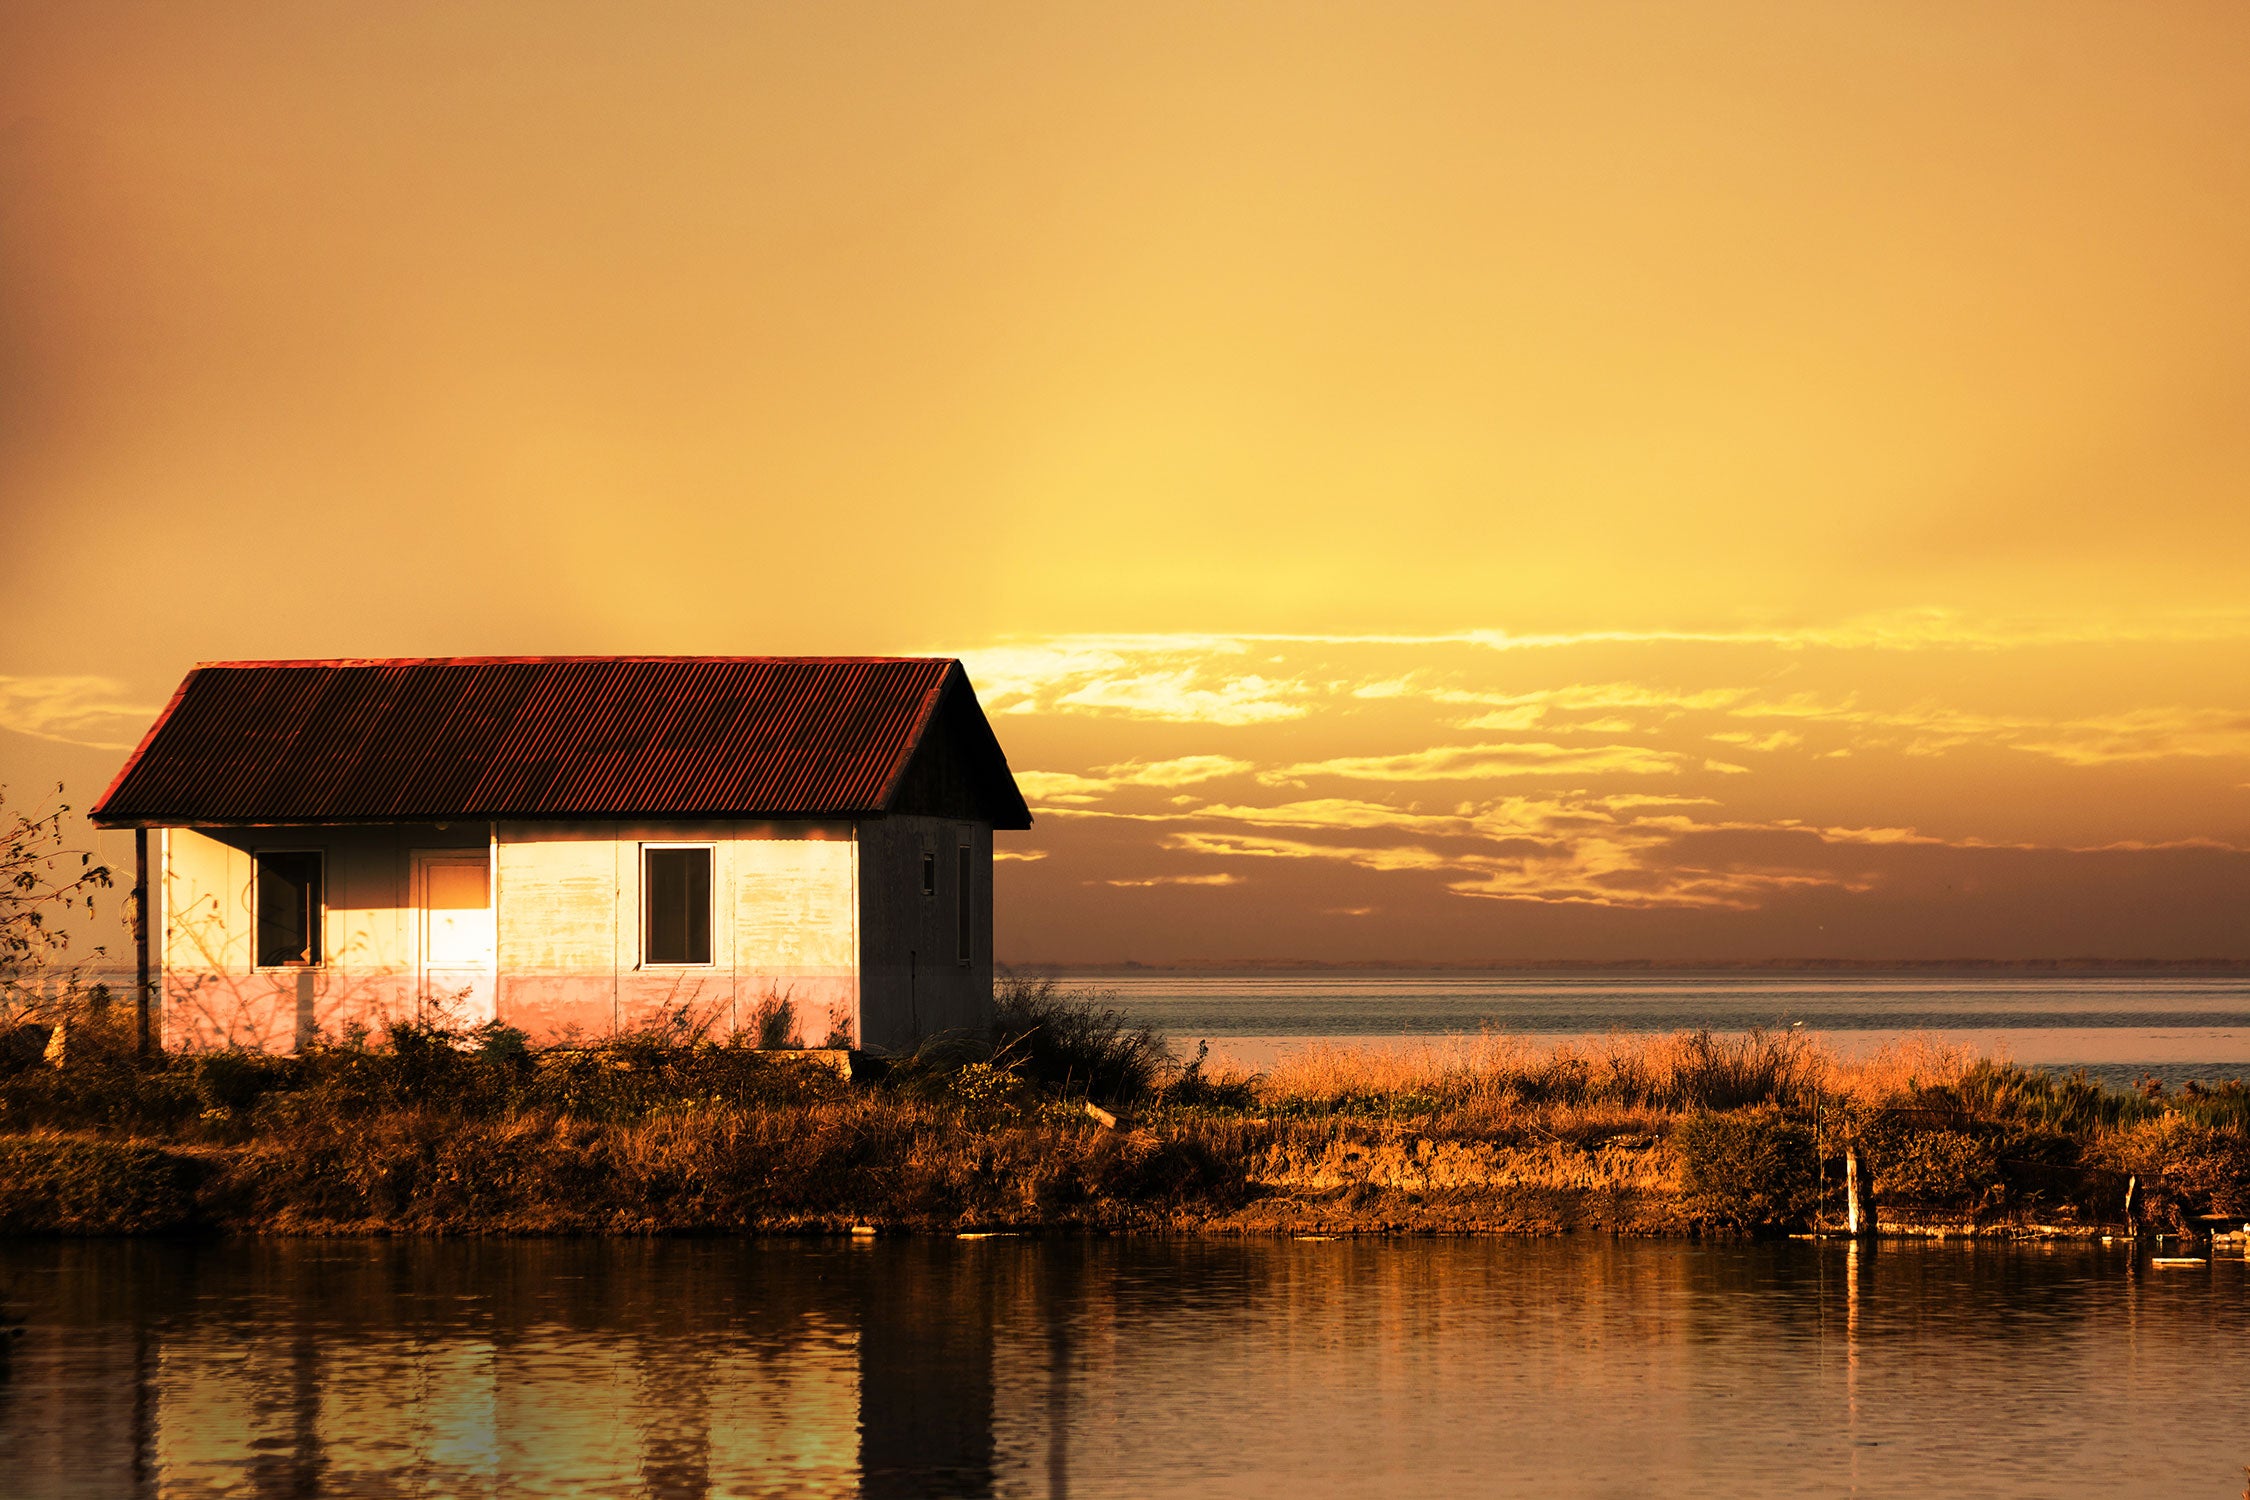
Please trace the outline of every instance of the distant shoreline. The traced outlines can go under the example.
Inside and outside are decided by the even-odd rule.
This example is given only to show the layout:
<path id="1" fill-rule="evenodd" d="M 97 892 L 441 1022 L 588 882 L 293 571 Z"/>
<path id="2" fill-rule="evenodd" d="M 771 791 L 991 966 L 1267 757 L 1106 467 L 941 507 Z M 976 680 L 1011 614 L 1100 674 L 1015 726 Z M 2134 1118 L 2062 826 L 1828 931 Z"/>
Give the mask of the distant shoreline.
<path id="1" fill-rule="evenodd" d="M 1780 959 L 1756 961 L 1672 959 L 1625 960 L 1455 961 L 1234 958 L 1166 961 L 1002 961 L 1003 971 L 1065 975 L 1148 973 L 1152 974 L 1295 973 L 1448 973 L 1568 975 L 1640 974 L 1775 975 L 1815 974 L 2022 975 L 2069 977 L 2250 977 L 2250 958 L 2146 959 Z"/>

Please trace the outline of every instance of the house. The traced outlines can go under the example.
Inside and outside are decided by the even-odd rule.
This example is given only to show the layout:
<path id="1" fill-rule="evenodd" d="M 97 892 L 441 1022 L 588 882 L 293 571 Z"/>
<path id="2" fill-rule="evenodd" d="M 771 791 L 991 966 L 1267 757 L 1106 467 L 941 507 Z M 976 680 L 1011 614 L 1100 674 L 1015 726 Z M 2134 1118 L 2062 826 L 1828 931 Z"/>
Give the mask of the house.
<path id="1" fill-rule="evenodd" d="M 810 1043 L 837 1033 L 882 1050 L 983 1020 L 991 1007 L 993 833 L 1030 827 L 1030 816 L 961 663 L 951 659 L 607 657 L 231 662 L 196 667 L 91 814 L 98 826 L 136 829 L 144 1039 L 170 1049 L 288 1048 L 436 1010 L 468 1024 L 495 1019 L 540 1040 L 605 1034 L 680 1014 L 724 1032 L 787 1000 Z"/>

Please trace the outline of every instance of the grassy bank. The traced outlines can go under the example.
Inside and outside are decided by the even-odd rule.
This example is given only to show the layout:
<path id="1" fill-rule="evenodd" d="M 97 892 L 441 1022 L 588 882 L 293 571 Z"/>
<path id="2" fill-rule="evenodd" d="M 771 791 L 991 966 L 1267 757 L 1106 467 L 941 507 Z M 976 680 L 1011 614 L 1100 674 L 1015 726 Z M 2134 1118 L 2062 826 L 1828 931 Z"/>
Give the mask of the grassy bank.
<path id="1" fill-rule="evenodd" d="M 1781 1232 L 1842 1223 L 1844 1155 L 1856 1152 L 1886 1229 L 2098 1233 L 2132 1223 L 2168 1233 L 2250 1216 L 2250 1096 L 2240 1087 L 2122 1092 L 1921 1046 L 1850 1064 L 1797 1035 L 1623 1037 L 1548 1050 L 1485 1037 L 1402 1051 L 1312 1049 L 1260 1074 L 1201 1059 L 1185 1067 L 1088 997 L 1017 984 L 994 1037 L 943 1039 L 854 1080 L 804 1057 L 656 1032 L 540 1053 L 503 1029 L 402 1028 L 384 1038 L 283 1059 L 235 1053 L 142 1062 L 100 1020 L 80 1022 L 51 1062 L 32 1033 L 0 1038 L 0 1233 L 119 1233 L 178 1231 L 495 1233 L 1057 1229 L 1234 1232 L 1492 1231 Z"/>

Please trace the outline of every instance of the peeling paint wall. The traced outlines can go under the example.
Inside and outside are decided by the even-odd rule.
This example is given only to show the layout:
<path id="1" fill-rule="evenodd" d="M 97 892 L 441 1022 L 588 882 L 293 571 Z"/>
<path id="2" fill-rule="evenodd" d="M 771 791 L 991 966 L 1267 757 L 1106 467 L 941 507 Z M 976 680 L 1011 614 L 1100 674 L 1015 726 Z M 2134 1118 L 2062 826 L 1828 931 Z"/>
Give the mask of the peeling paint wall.
<path id="1" fill-rule="evenodd" d="M 501 824 L 499 834 L 499 1011 L 501 1019 L 540 1038 L 679 1022 L 717 1034 L 753 1025 L 761 1003 L 790 1002 L 801 1038 L 817 1045 L 836 1027 L 858 1031 L 857 848 L 849 823 L 704 822 L 651 824 Z M 708 965 L 664 966 L 647 963 L 642 950 L 642 846 L 649 843 L 706 843 L 713 848 L 712 962 Z"/>
<path id="2" fill-rule="evenodd" d="M 797 1036 L 816 1045 L 838 1031 L 860 1036 L 858 850 L 850 823 L 724 822 L 630 825 L 614 823 L 163 831 L 161 970 L 163 1044 L 179 1049 L 243 1047 L 285 1052 L 313 1033 L 333 1038 L 415 1014 L 424 1000 L 414 874 L 416 852 L 497 853 L 493 870 L 495 942 L 491 999 L 497 1018 L 541 1040 L 677 1023 L 721 1035 L 755 1023 L 761 1004 L 794 1006 Z M 713 850 L 712 962 L 701 966 L 647 964 L 642 951 L 641 850 L 646 843 L 707 843 Z M 324 857 L 323 961 L 314 968 L 259 969 L 255 957 L 254 854 L 277 849 L 319 849 Z M 460 993 L 432 979 L 432 998 L 457 1005 Z"/>
<path id="3" fill-rule="evenodd" d="M 307 1032 L 337 1038 L 356 1026 L 375 1030 L 415 1010 L 415 927 L 408 882 L 411 850 L 482 852 L 484 830 L 403 825 L 365 828 L 272 828 L 214 831 L 171 829 L 158 842 L 164 865 L 160 947 L 162 1040 L 167 1047 L 192 1050 L 234 1047 L 286 1052 Z M 259 969 L 255 961 L 254 855 L 261 850 L 318 849 L 324 857 L 323 963 L 312 969 Z"/>

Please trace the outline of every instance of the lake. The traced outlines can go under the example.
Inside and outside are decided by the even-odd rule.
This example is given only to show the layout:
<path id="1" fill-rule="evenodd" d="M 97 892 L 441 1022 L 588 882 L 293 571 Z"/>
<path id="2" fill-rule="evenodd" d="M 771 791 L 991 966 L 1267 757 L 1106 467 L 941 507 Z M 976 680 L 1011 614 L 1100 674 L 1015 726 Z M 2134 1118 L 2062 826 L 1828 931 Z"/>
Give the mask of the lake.
<path id="1" fill-rule="evenodd" d="M 2239 1258 L 2172 1270 L 2125 1246 L 1628 1242 L 1582 1237 L 1556 1240 L 209 1241 L 0 1243 L 0 1296 L 27 1327 L 0 1382 L 0 1490 L 11 1496 L 996 1496 L 1779 1495 L 2239 1495 L 2250 1456 L 2249 1279 Z"/>
<path id="2" fill-rule="evenodd" d="M 1254 1066 L 1314 1039 L 1366 1043 L 1491 1033 L 1550 1042 L 1611 1032 L 1658 1033 L 1707 1027 L 1718 1031 L 1797 1028 L 1820 1035 L 1848 1056 L 1862 1056 L 1916 1033 L 2028 1064 L 2061 1069 L 2080 1067 L 2112 1084 L 2129 1085 L 2146 1073 L 2168 1081 L 2250 1077 L 2250 976 L 2153 978 L 1885 976 L 1538 975 L 1441 971 L 1211 972 L 1124 970 L 1067 975 L 1064 983 L 1110 990 L 1129 1017 L 1165 1030 L 1181 1048 L 1207 1038 L 1215 1050 Z"/>

